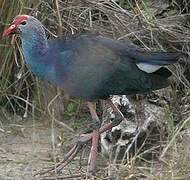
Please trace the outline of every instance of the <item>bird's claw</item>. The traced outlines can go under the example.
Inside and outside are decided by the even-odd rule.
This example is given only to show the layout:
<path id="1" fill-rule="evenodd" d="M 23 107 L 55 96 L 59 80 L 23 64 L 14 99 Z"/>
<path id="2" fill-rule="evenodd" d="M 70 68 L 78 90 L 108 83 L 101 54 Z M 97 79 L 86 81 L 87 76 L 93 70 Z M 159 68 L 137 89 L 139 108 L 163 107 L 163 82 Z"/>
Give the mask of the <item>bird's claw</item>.
<path id="1" fill-rule="evenodd" d="M 62 169 L 68 165 L 76 156 L 81 149 L 82 151 L 83 146 L 88 143 L 91 139 L 92 137 L 91 133 L 87 134 L 84 134 L 80 135 L 79 139 L 73 146 L 70 150 L 65 156 L 64 159 L 59 162 L 53 166 L 49 168 L 49 169 L 42 172 L 39 172 L 34 175 L 43 175 L 48 173 L 53 174 L 59 173 Z"/>
<path id="2" fill-rule="evenodd" d="M 80 135 L 78 140 L 73 146 L 70 150 L 65 156 L 64 159 L 59 162 L 53 166 L 44 171 L 37 172 L 35 175 L 53 174 L 59 173 L 62 169 L 68 165 L 76 156 L 78 153 L 84 146 L 85 145 L 92 140 L 92 144 L 91 153 L 92 157 L 89 160 L 89 172 L 93 172 L 95 168 L 96 155 L 97 151 L 97 147 L 96 147 L 98 144 L 99 135 L 107 130 L 111 129 L 113 127 L 112 123 L 108 123 L 103 126 L 97 131 L 96 130 L 91 133 L 84 134 Z"/>

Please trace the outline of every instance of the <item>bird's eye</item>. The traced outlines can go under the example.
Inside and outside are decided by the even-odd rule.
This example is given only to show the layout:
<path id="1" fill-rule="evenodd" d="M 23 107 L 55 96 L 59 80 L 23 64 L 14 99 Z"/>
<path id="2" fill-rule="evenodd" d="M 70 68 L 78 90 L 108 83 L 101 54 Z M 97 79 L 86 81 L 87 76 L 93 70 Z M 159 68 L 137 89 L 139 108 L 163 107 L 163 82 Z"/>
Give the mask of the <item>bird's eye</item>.
<path id="1" fill-rule="evenodd" d="M 21 22 L 22 25 L 25 25 L 26 23 L 26 21 Z"/>

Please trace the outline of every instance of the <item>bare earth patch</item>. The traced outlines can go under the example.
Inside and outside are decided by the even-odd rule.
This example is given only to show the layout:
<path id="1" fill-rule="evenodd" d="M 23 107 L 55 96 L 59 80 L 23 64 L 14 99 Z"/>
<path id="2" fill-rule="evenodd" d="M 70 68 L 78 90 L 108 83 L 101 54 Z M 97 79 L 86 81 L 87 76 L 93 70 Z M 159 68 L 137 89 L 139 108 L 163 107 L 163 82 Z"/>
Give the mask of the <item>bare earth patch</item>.
<path id="1" fill-rule="evenodd" d="M 0 133 L 0 146 L 1 144 L 0 153 L 0 179 L 29 179 L 35 179 L 33 175 L 39 170 L 52 164 L 51 157 L 51 152 L 53 152 L 52 145 L 52 130 L 47 123 L 42 122 L 38 122 L 34 123 L 28 120 L 27 122 L 22 125 L 18 125 L 14 124 L 7 125 L 3 132 Z M 54 128 L 54 137 L 56 137 L 59 132 L 59 128 Z"/>
<path id="2" fill-rule="evenodd" d="M 32 180 L 39 179 L 39 176 L 34 176 L 35 173 L 45 168 L 53 165 L 55 161 L 62 159 L 64 154 L 68 151 L 70 145 L 76 140 L 79 133 L 85 131 L 87 124 L 91 124 L 87 117 L 81 119 L 73 118 L 66 122 L 71 128 L 77 128 L 74 133 L 63 127 L 53 123 L 52 121 L 32 119 L 23 120 L 22 118 L 9 118 L 5 120 L 2 115 L 0 133 L 0 180 Z M 129 180 L 134 178 L 141 179 L 170 179 L 170 177 L 186 179 L 190 178 L 190 147 L 189 128 L 178 133 L 176 137 L 167 150 L 162 162 L 154 158 L 143 159 L 143 152 L 129 159 L 127 164 L 116 164 L 99 154 L 97 165 L 99 171 L 97 173 L 98 179 L 114 179 L 122 180 L 124 179 Z M 64 169 L 60 176 L 64 177 L 79 173 L 79 155 L 69 166 Z M 89 149 L 88 148 L 84 153 L 85 160 L 81 162 L 83 167 L 80 172 L 86 173 L 87 158 Z M 173 135 L 166 141 L 160 142 L 160 146 L 167 147 L 171 139 L 175 134 L 175 130 Z M 158 155 L 162 153 L 163 148 L 160 148 L 160 152 L 157 152 Z M 83 178 L 71 178 L 74 179 L 85 179 Z M 144 152 L 150 150 L 145 148 Z M 148 148 L 151 150 L 152 146 Z"/>

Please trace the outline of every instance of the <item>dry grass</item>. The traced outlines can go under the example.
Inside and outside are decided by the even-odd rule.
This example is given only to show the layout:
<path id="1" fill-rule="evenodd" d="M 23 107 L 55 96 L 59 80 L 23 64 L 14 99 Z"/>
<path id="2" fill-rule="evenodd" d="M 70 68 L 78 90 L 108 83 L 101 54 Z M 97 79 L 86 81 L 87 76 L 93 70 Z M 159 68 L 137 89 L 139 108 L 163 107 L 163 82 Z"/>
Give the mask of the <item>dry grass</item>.
<path id="1" fill-rule="evenodd" d="M 83 33 L 96 33 L 116 39 L 126 41 L 130 41 L 147 50 L 170 51 L 177 51 L 189 54 L 190 30 L 189 18 L 190 6 L 189 1 L 183 0 L 169 2 L 162 0 L 151 0 L 147 1 L 139 0 L 118 0 L 117 2 L 113 0 L 60 0 L 50 1 L 36 0 L 32 1 L 20 0 L 14 0 L 12 1 L 0 0 L 1 14 L 0 21 L 1 25 L 0 30 L 2 32 L 5 25 L 11 21 L 15 15 L 25 13 L 35 15 L 38 17 L 47 29 L 47 33 L 49 37 L 61 36 L 68 38 Z M 106 170 L 111 177 L 115 173 L 120 175 L 115 178 L 125 177 L 128 179 L 132 179 L 136 177 L 140 179 L 188 179 L 189 175 L 189 147 L 185 140 L 190 140 L 185 138 L 180 141 L 182 129 L 189 129 L 190 125 L 189 121 L 190 111 L 189 105 L 190 101 L 190 63 L 189 58 L 182 58 L 177 66 L 170 67 L 174 73 L 175 81 L 171 95 L 168 120 L 168 140 L 161 145 L 165 147 L 160 153 L 165 163 L 146 162 L 140 161 L 141 156 L 132 158 L 126 165 L 120 165 L 117 167 L 110 165 Z M 63 100 L 63 93 L 51 86 L 46 84 L 45 85 L 32 75 L 27 69 L 24 64 L 23 58 L 20 52 L 19 40 L 14 37 L 10 40 L 2 39 L 0 45 L 0 93 L 0 101 L 1 107 L 8 109 L 11 113 L 18 114 L 26 118 L 32 114 L 41 115 L 48 111 L 50 115 L 58 114 L 56 118 L 64 112 L 74 111 L 75 116 L 78 108 L 82 104 L 77 100 L 70 100 L 78 107 L 73 109 L 64 109 Z M 170 121 L 173 120 L 181 123 L 177 126 Z"/>

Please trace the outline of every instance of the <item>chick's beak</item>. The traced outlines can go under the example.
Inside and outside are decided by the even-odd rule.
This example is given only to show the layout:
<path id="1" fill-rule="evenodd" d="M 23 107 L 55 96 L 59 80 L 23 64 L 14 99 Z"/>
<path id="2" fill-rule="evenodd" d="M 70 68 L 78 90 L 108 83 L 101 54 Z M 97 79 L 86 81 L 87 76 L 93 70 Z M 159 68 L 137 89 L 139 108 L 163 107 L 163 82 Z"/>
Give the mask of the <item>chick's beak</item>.
<path id="1" fill-rule="evenodd" d="M 5 29 L 2 36 L 5 37 L 15 33 L 17 33 L 17 28 L 15 24 L 10 25 L 8 28 Z"/>

